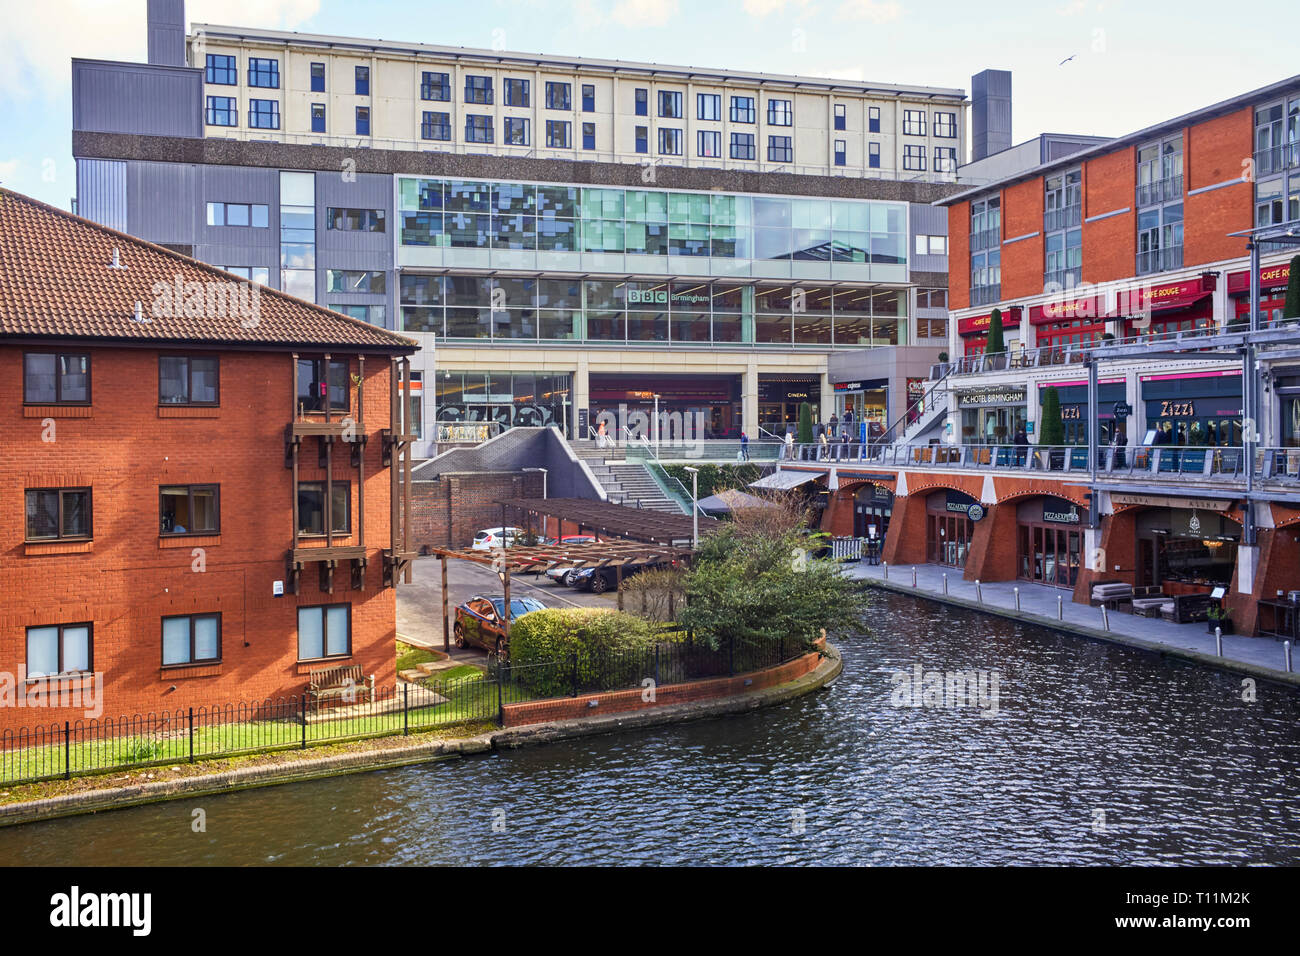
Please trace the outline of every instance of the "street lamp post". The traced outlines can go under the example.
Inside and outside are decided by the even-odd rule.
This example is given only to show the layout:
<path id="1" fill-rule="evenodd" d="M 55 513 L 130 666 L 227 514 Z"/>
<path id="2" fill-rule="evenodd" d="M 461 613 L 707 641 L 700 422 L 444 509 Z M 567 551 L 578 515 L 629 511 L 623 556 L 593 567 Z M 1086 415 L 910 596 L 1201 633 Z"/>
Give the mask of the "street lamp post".
<path id="1" fill-rule="evenodd" d="M 660 433 L 659 410 L 659 404 L 660 394 L 656 393 L 653 395 L 654 401 L 654 412 L 653 429 L 655 453 L 657 458 L 660 448 Z"/>
<path id="2" fill-rule="evenodd" d="M 685 470 L 691 474 L 692 480 L 692 506 L 693 528 L 692 546 L 693 550 L 698 550 L 698 517 L 699 513 L 698 498 L 698 469 L 686 465 Z"/>

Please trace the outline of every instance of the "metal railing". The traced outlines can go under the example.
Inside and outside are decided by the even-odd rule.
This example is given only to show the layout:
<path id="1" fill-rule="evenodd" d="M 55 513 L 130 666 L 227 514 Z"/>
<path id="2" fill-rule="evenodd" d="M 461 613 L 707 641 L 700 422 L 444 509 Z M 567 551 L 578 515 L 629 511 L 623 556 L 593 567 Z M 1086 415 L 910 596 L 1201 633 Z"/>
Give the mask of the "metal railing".
<path id="1" fill-rule="evenodd" d="M 1176 245 L 1137 253 L 1136 270 L 1137 274 L 1141 275 L 1178 269 L 1183 267 L 1183 245 Z"/>
<path id="2" fill-rule="evenodd" d="M 1000 283 L 991 285 L 972 285 L 970 291 L 971 306 L 977 306 L 987 305 L 998 302 L 1001 298 Z"/>
<path id="3" fill-rule="evenodd" d="M 1146 206 L 1181 199 L 1183 191 L 1183 175 L 1176 175 L 1152 182 L 1139 184 L 1136 188 L 1136 202 L 1138 206 Z"/>
<path id="4" fill-rule="evenodd" d="M 707 516 L 690 493 L 681 482 L 666 471 L 647 438 L 634 432 L 628 426 L 623 427 L 626 443 L 626 454 L 639 450 L 643 451 L 645 456 L 641 462 L 654 482 L 665 496 L 679 507 L 684 514 L 691 515 L 698 510 L 701 515 Z"/>
<path id="5" fill-rule="evenodd" d="M 1254 172 L 1256 177 L 1272 175 L 1290 168 L 1300 167 L 1300 143 L 1286 143 L 1260 150 L 1254 153 Z"/>
<path id="6" fill-rule="evenodd" d="M 1044 232 L 1051 232 L 1080 226 L 1082 221 L 1082 205 L 1075 204 L 1055 209 L 1047 210 L 1044 215 Z"/>
<path id="7" fill-rule="evenodd" d="M 628 442 L 626 446 L 626 457 L 628 461 L 643 461 L 655 459 L 661 462 L 692 461 L 731 462 L 744 460 L 757 461 L 773 461 L 779 458 L 784 443 L 780 440 L 751 440 L 743 446 L 746 458 L 741 458 L 742 444 L 739 440 L 721 440 L 712 439 L 661 445 L 657 452 L 651 448 L 647 450 L 640 442 Z"/>
<path id="8" fill-rule="evenodd" d="M 1070 289 L 1077 287 L 1081 282 L 1082 271 L 1080 267 L 1074 267 L 1044 272 L 1044 290 L 1051 288 Z"/>

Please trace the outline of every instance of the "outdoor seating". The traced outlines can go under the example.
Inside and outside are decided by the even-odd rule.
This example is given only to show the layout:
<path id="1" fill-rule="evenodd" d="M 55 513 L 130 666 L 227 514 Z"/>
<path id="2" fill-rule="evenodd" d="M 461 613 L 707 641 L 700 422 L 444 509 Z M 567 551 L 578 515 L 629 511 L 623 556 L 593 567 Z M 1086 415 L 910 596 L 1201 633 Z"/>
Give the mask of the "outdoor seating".
<path id="1" fill-rule="evenodd" d="M 317 705 L 323 701 L 343 700 L 347 703 L 357 703 L 373 698 L 373 689 L 367 682 L 361 665 L 339 665 L 310 671 L 307 695 L 312 704 Z"/>

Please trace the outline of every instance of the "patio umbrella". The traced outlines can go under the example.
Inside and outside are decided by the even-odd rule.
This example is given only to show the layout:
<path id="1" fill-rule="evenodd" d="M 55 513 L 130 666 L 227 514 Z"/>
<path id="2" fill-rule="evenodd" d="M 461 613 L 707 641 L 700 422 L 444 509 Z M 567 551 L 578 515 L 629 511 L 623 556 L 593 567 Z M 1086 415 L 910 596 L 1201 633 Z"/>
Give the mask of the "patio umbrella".
<path id="1" fill-rule="evenodd" d="M 702 510 L 708 513 L 727 513 L 748 508 L 765 508 L 776 507 L 773 503 L 757 496 L 735 489 L 727 489 L 700 500 L 699 505 Z"/>

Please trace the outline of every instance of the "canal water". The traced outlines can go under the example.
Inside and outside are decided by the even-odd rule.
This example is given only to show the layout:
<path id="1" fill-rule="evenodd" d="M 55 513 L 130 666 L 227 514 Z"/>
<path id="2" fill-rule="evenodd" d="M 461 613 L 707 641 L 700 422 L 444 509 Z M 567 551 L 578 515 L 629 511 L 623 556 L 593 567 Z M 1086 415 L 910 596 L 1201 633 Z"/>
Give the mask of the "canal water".
<path id="1" fill-rule="evenodd" d="M 845 672 L 831 687 L 809 698 L 756 713 L 447 762 L 151 806 L 0 830 L 0 862 L 31 865 L 358 864 L 1299 864 L 1300 695 L 1261 682 L 1251 695 L 1239 677 L 896 595 L 878 593 L 871 633 L 840 640 Z M 929 675 L 965 671 L 964 698 Z M 194 833 L 191 824 L 196 807 L 206 814 L 206 832 Z"/>

